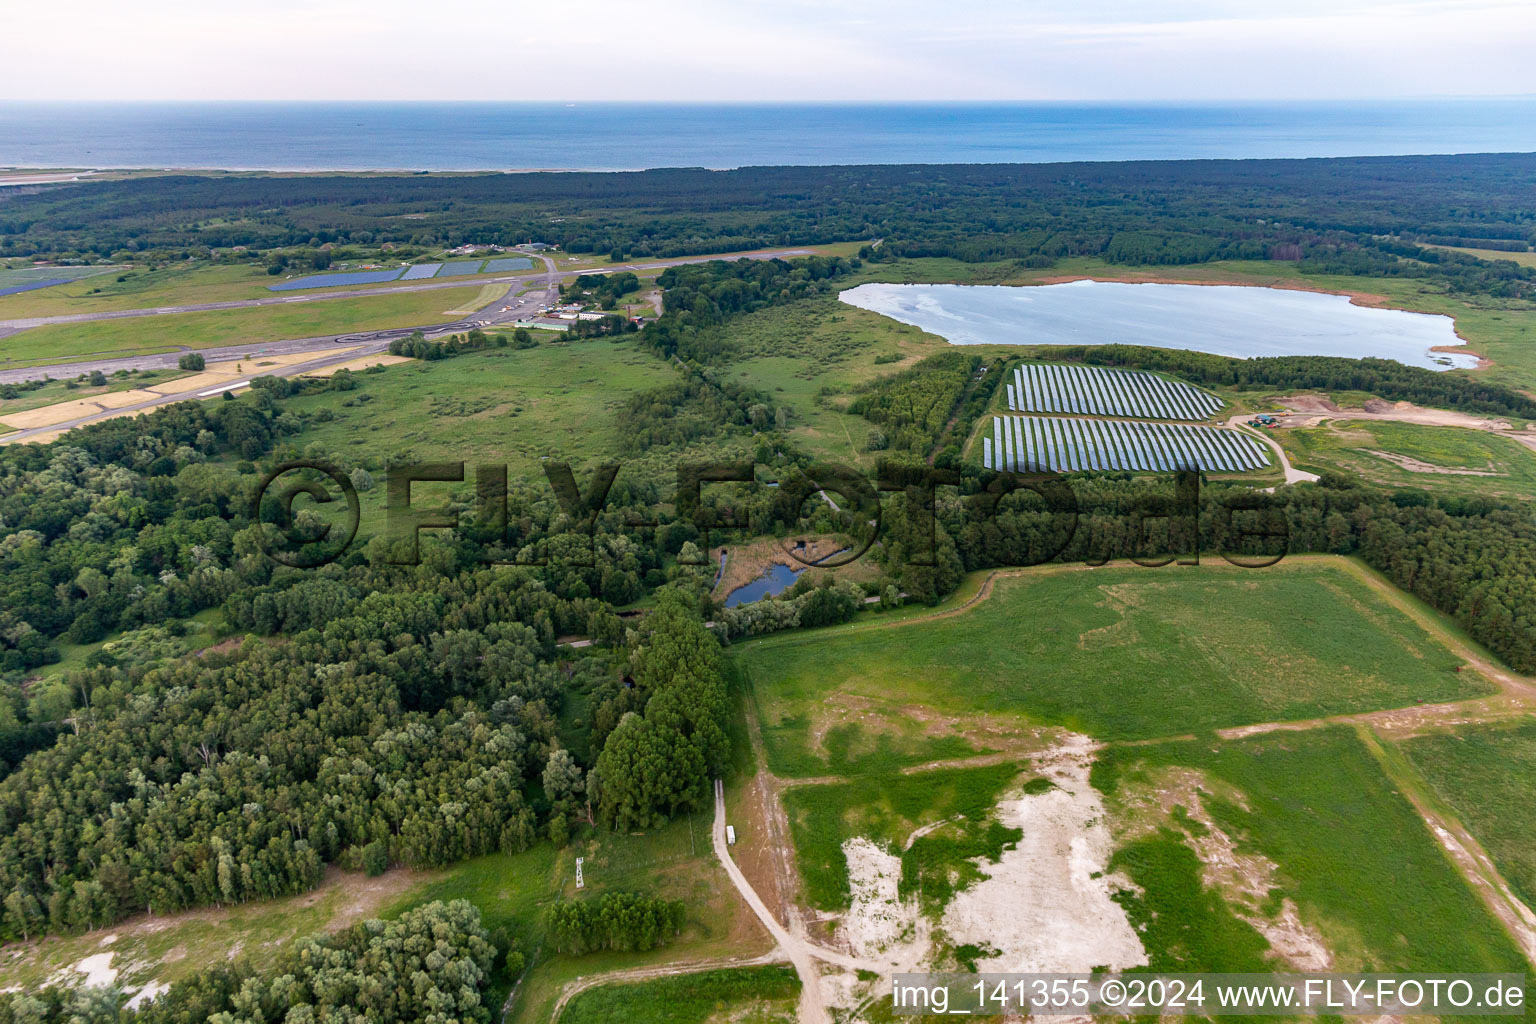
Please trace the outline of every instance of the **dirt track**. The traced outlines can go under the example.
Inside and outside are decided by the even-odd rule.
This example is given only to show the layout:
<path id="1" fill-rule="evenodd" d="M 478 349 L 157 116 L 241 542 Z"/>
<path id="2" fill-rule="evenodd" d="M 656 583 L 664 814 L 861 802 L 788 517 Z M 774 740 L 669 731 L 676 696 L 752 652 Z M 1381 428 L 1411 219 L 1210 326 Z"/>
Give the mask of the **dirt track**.
<path id="1" fill-rule="evenodd" d="M 1536 914 L 1517 897 L 1498 873 L 1492 859 L 1450 809 L 1441 806 L 1392 742 L 1428 730 L 1536 715 L 1536 680 L 1505 669 L 1458 637 L 1401 591 L 1357 561 L 1326 555 L 1298 555 L 1291 558 L 1340 566 L 1380 594 L 1498 688 L 1498 693 L 1480 698 L 1297 721 L 1259 723 L 1217 731 L 1224 740 L 1281 731 L 1298 731 L 1346 725 L 1355 729 L 1399 791 L 1408 799 L 1446 855 L 1494 916 L 1503 923 L 1530 963 L 1536 967 Z M 801 977 L 803 988 L 798 1020 L 812 1024 L 828 1024 L 831 1019 L 822 990 L 819 963 L 846 970 L 888 971 L 890 966 L 825 948 L 809 939 L 797 895 L 798 880 L 782 800 L 784 788 L 844 783 L 842 778 L 778 779 L 767 770 L 756 709 L 748 706 L 748 733 L 760 767 L 752 783 L 752 812 L 761 816 L 759 842 L 770 849 L 752 854 L 772 861 L 754 872 L 790 925 L 784 927 L 732 858 L 726 842 L 723 788 L 717 783 L 714 849 L 734 884 L 778 944 L 772 953 L 749 963 L 790 961 Z M 955 607 L 912 619 L 871 624 L 860 628 L 896 629 L 963 613 L 991 596 L 996 579 L 1045 572 L 1085 571 L 1087 567 L 1055 566 L 995 571 L 987 575 L 974 595 Z M 560 1008 L 579 991 L 598 984 L 702 970 L 731 963 L 711 961 L 702 964 L 682 963 L 580 979 L 562 993 Z M 1028 760 L 1016 751 L 942 761 L 906 769 L 910 772 Z M 1110 745 L 1134 746 L 1188 740 L 1190 736 L 1175 736 Z"/>

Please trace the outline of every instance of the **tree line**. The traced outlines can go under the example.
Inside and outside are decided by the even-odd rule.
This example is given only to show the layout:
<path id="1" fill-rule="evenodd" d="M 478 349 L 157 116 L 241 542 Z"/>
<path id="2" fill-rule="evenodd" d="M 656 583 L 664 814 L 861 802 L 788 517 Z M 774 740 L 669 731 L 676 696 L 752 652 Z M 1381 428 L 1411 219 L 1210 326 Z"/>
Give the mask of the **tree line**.
<path id="1" fill-rule="evenodd" d="M 1513 298 L 1531 295 L 1536 269 L 1418 245 L 1446 238 L 1518 246 L 1536 240 L 1536 221 L 1527 199 L 1536 183 L 1536 162 L 1527 154 L 1493 154 L 1304 160 L 1148 161 L 1014 165 L 936 165 L 654 170 L 627 174 L 580 173 L 267 177 L 178 175 L 11 190 L 0 198 L 0 257 L 72 252 L 114 257 L 160 251 L 309 248 L 325 245 L 401 245 L 426 250 L 467 244 L 550 243 L 571 250 L 653 258 L 879 238 L 866 259 L 938 256 L 968 261 L 1013 260 L 1044 267 L 1061 258 L 1090 256 L 1121 264 L 1186 264 L 1222 259 L 1301 261 L 1307 269 L 1368 276 L 1401 276 L 1434 281 L 1453 291 Z"/>
<path id="2" fill-rule="evenodd" d="M 481 924 L 480 912 L 465 900 L 424 904 L 391 921 L 367 920 L 335 934 L 308 936 L 280 953 L 272 965 L 260 970 L 243 961 L 205 968 L 173 984 L 157 997 L 131 1009 L 123 1005 L 124 994 L 111 987 L 73 988 L 48 987 L 34 993 L 0 993 L 0 1024 L 297 1024 L 305 1022 L 368 1020 L 380 1024 L 488 1024 L 494 1018 L 484 999 L 499 951 Z"/>

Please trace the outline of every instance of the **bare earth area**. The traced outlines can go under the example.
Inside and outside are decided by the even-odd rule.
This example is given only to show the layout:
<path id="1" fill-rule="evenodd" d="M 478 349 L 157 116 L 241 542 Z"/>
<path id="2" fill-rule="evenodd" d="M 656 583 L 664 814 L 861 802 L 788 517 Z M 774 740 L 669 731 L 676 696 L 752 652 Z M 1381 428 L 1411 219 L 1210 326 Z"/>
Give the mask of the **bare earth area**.
<path id="1" fill-rule="evenodd" d="M 1447 426 L 1481 430 L 1507 437 L 1536 451 L 1536 431 L 1515 429 L 1507 420 L 1447 410 L 1425 408 L 1403 401 L 1393 403 L 1377 399 L 1368 400 L 1361 408 L 1342 407 L 1319 395 L 1304 394 L 1279 399 L 1279 403 L 1292 412 L 1283 422 L 1287 427 L 1315 427 L 1328 420 L 1370 420 L 1403 422 L 1432 426 Z M 1469 472 L 1432 467 L 1422 471 L 1445 472 Z M 1385 456 L 1395 461 L 1400 457 Z"/>
<path id="2" fill-rule="evenodd" d="M 1100 794 L 1088 782 L 1096 746 L 1087 736 L 1073 735 L 1061 746 L 1043 756 L 1033 767 L 1055 785 L 1044 793 L 1016 795 L 1001 802 L 997 816 L 1004 825 L 1021 829 L 1024 836 L 1013 850 L 1004 850 L 999 863 L 979 866 L 986 878 L 955 896 L 943 916 L 943 928 L 954 944 L 989 947 L 997 953 L 977 960 L 978 971 L 1086 973 L 1100 966 L 1119 971 L 1148 964 L 1147 955 L 1123 908 L 1111 898 L 1116 891 L 1133 888 L 1128 878 L 1105 872 L 1114 846 Z"/>

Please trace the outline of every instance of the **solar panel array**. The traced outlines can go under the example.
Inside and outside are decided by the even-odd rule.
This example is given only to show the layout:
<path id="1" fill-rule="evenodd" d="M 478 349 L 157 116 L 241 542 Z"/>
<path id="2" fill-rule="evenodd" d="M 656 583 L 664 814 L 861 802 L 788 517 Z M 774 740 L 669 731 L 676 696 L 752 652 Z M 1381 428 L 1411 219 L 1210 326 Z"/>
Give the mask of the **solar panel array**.
<path id="1" fill-rule="evenodd" d="M 1166 379 L 1151 373 L 1085 366 L 1065 366 L 1026 363 L 1012 371 L 1012 382 L 1007 384 L 1008 407 L 1011 411 L 1130 417 L 1173 420 L 1199 420 L 1208 418 L 1223 406 L 1219 399 L 1187 384 Z"/>
<path id="2" fill-rule="evenodd" d="M 988 469 L 1018 472 L 1068 472 L 1130 470 L 1167 472 L 1182 469 L 1213 471 L 1250 471 L 1271 465 L 1265 446 L 1237 431 L 1188 424 L 1018 416 L 998 416 L 993 419 L 991 437 L 983 437 L 983 462 Z"/>

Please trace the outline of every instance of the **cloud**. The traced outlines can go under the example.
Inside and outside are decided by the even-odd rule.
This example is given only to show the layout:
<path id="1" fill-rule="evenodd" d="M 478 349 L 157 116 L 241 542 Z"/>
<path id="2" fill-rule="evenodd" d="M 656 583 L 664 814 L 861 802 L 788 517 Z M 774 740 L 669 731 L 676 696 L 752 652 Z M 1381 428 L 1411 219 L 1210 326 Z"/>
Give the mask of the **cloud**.
<path id="1" fill-rule="evenodd" d="M 16 41 L 0 71 L 0 94 L 17 99 L 155 99 L 936 100 L 1313 98 L 1536 93 L 1536 5 L 1510 0 L 1428 0 L 1412 3 L 1293 0 L 1282 7 L 1215 0 L 1061 2 L 978 0 L 653 0 L 649 3 L 590 0 L 570 4 L 468 0 L 274 0 L 259 6 L 207 0 L 73 0 L 64 13 L 47 5 L 19 4 L 7 13 L 8 35 Z"/>

